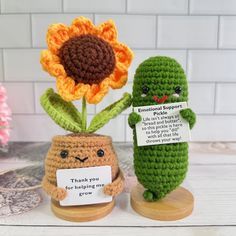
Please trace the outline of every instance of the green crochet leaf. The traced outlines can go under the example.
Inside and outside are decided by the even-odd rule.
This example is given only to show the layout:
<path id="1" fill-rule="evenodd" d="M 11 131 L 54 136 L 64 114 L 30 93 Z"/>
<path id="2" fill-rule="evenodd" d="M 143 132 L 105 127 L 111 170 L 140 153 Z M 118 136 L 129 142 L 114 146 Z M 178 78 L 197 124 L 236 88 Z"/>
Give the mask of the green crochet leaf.
<path id="1" fill-rule="evenodd" d="M 114 103 L 110 105 L 103 110 L 99 113 L 95 115 L 91 122 L 89 127 L 87 130 L 87 132 L 91 133 L 96 131 L 102 127 L 107 123 L 113 118 L 115 117 L 131 105 L 132 101 L 131 95 L 128 93 L 124 93 L 122 98 Z"/>
<path id="2" fill-rule="evenodd" d="M 68 131 L 75 132 L 81 132 L 81 126 L 82 122 L 81 119 L 81 115 L 80 113 L 72 103 L 73 102 L 67 102 L 61 98 L 58 94 L 54 92 L 52 88 L 48 89 L 47 89 L 45 93 L 41 96 L 40 101 L 42 106 L 49 116 L 61 127 Z"/>

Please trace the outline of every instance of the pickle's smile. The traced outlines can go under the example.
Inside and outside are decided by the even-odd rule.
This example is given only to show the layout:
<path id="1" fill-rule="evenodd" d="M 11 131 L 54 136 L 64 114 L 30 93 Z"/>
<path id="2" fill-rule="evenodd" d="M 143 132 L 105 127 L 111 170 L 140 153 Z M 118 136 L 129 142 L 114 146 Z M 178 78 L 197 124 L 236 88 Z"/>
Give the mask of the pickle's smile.
<path id="1" fill-rule="evenodd" d="M 153 100 L 157 103 L 160 104 L 165 102 L 168 98 L 168 96 L 167 95 L 163 95 L 160 99 L 158 96 L 153 96 Z"/>

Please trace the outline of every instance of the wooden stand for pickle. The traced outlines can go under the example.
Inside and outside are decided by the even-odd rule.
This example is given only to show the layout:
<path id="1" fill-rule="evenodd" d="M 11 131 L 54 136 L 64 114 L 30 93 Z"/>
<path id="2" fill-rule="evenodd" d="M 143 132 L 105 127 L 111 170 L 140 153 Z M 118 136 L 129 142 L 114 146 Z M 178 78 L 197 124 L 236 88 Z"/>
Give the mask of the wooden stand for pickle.
<path id="1" fill-rule="evenodd" d="M 194 204 L 194 198 L 192 194 L 186 189 L 182 187 L 179 187 L 166 196 L 165 198 L 155 202 L 148 202 L 144 200 L 143 196 L 144 188 L 139 184 L 131 190 L 131 204 L 133 209 L 138 213 L 143 216 L 156 220 L 167 221 L 171 221 L 178 220 L 184 218 L 188 216 L 192 213 Z"/>
<path id="2" fill-rule="evenodd" d="M 59 202 L 55 201 L 56 200 L 51 200 L 51 208 L 54 214 L 59 218 L 69 221 L 80 222 L 84 222 L 97 220 L 104 217 L 109 214 L 112 210 L 115 204 L 114 198 L 111 202 L 98 204 L 89 205 L 77 206 L 60 206 Z"/>

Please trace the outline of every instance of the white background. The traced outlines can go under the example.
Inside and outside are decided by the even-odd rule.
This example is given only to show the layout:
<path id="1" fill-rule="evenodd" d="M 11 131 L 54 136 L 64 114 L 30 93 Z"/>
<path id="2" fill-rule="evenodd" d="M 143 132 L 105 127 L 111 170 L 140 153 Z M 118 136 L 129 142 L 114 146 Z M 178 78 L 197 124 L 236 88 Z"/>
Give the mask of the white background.
<path id="1" fill-rule="evenodd" d="M 236 141 L 236 107 L 235 103 L 236 83 L 236 0 L 230 0 L 98 0 L 20 0 L 0 0 L 0 80 L 6 86 L 9 96 L 9 103 L 14 113 L 13 117 L 11 137 L 11 141 L 49 141 L 53 135 L 65 132 L 55 125 L 43 112 L 39 104 L 39 97 L 46 88 L 54 85 L 54 79 L 40 69 L 39 54 L 41 49 L 45 48 L 45 38 L 47 26 L 52 23 L 61 22 L 69 24 L 75 16 L 84 15 L 90 18 L 97 24 L 110 18 L 114 19 L 119 30 L 119 39 L 129 45 L 135 51 L 135 58 L 130 70 L 129 83 L 124 89 L 111 92 L 100 105 L 89 107 L 89 113 L 93 114 L 109 103 L 119 98 L 124 91 L 131 91 L 131 85 L 134 72 L 137 65 L 147 57 L 155 55 L 165 55 L 174 57 L 181 63 L 187 74 L 190 84 L 190 106 L 198 113 L 198 122 L 192 133 L 192 141 Z M 132 135 L 127 123 L 128 110 L 120 116 L 110 122 L 105 128 L 101 129 L 100 133 L 112 135 L 114 141 L 132 141 Z"/>

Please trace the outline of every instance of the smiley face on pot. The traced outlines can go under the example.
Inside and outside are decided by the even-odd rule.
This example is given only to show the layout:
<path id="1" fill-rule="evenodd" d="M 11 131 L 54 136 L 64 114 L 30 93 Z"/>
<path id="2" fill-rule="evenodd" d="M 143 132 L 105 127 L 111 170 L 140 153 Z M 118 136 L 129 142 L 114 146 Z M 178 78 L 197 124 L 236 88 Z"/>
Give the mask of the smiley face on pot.
<path id="1" fill-rule="evenodd" d="M 116 154 L 112 145 L 112 141 L 110 137 L 106 136 L 91 134 L 71 134 L 64 136 L 56 136 L 53 138 L 51 146 L 47 154 L 45 165 L 45 174 L 42 185 L 44 189 L 53 199 L 57 200 L 63 200 L 66 196 L 66 190 L 61 188 L 57 188 L 56 173 L 58 169 L 62 169 L 83 168 L 88 167 L 107 166 L 111 166 L 112 173 L 112 183 L 104 187 L 104 193 L 108 195 L 114 196 L 120 193 L 123 189 L 124 185 L 124 181 L 123 176 L 119 168 Z"/>

